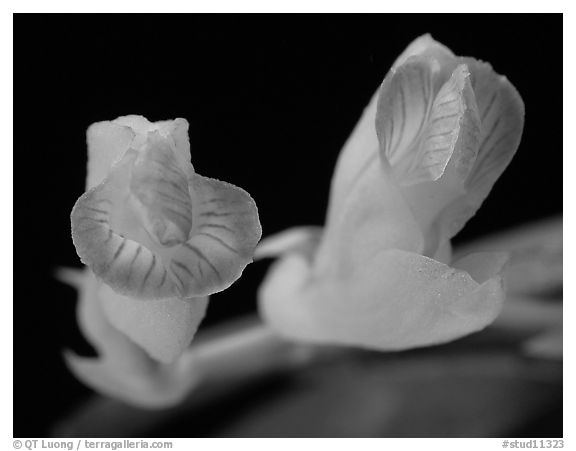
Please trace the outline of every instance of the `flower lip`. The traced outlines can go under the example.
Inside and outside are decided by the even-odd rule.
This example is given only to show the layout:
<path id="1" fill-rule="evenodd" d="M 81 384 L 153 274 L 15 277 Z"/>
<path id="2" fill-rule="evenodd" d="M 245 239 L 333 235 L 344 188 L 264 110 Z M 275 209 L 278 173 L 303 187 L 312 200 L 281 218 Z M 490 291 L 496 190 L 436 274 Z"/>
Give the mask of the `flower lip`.
<path id="1" fill-rule="evenodd" d="M 185 298 L 208 295 L 225 289 L 240 276 L 245 266 L 250 263 L 261 232 L 256 206 L 249 194 L 232 185 L 198 175 L 189 161 L 183 162 L 184 157 L 189 154 L 189 145 L 183 134 L 187 129 L 187 123 L 181 119 L 151 127 L 138 117 L 128 117 L 100 128 L 99 133 L 104 134 L 106 127 L 113 132 L 132 123 L 136 123 L 131 143 L 124 148 L 118 147 L 118 155 L 102 154 L 107 160 L 99 168 L 109 168 L 100 183 L 81 196 L 73 209 L 71 217 L 74 244 L 81 259 L 105 282 L 120 294 L 145 299 Z M 94 143 L 88 147 L 96 150 L 104 147 Z"/>

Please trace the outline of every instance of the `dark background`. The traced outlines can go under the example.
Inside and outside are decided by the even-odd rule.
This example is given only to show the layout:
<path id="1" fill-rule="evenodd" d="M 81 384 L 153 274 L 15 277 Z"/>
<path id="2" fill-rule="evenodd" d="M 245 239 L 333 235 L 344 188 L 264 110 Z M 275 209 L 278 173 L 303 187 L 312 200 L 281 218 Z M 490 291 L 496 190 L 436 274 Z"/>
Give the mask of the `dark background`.
<path id="1" fill-rule="evenodd" d="M 69 214 L 74 203 L 84 190 L 86 157 L 85 130 L 91 123 L 128 114 L 141 114 L 153 121 L 182 117 L 189 120 L 192 162 L 199 173 L 238 185 L 248 191 L 258 204 L 264 237 L 293 225 L 322 224 L 328 197 L 329 183 L 338 153 L 362 111 L 396 57 L 416 37 L 427 32 L 457 53 L 489 61 L 498 72 L 506 75 L 518 89 L 526 104 L 526 126 L 519 152 L 481 210 L 458 237 L 457 242 L 562 211 L 562 15 L 371 15 L 15 15 L 14 33 L 14 155 L 16 175 L 14 185 L 14 239 L 17 246 L 14 255 L 14 436 L 46 436 L 51 425 L 90 392 L 67 372 L 60 355 L 65 347 L 87 354 L 91 352 L 75 324 L 75 291 L 53 280 L 53 269 L 63 266 L 81 267 L 70 238 Z M 213 296 L 203 328 L 241 314 L 256 311 L 255 291 L 269 263 L 250 264 L 240 281 L 224 292 Z"/>

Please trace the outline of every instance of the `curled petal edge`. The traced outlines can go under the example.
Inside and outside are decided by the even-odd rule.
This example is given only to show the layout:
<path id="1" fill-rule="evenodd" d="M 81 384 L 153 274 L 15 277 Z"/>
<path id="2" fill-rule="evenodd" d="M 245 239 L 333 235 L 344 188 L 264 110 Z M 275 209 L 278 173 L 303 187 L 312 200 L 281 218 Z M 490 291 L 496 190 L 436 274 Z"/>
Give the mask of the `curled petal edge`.
<path id="1" fill-rule="evenodd" d="M 501 274 L 507 259 L 506 253 L 479 253 L 470 255 L 457 262 L 454 268 L 420 255 L 398 250 L 389 250 L 383 252 L 368 264 L 361 268 L 347 280 L 314 280 L 311 275 L 309 262 L 301 255 L 292 253 L 277 261 L 259 290 L 259 302 L 262 315 L 276 331 L 287 338 L 299 341 L 356 346 L 385 351 L 398 350 L 444 343 L 478 331 L 492 323 L 499 313 L 505 298 Z"/>
<path id="2" fill-rule="evenodd" d="M 245 267 L 252 261 L 254 250 L 261 236 L 261 229 L 256 204 L 249 194 L 240 188 L 230 184 L 191 173 L 189 177 L 194 198 L 193 219 L 194 225 L 186 242 L 175 247 L 171 254 L 162 253 L 136 226 L 131 229 L 143 236 L 141 240 L 116 230 L 113 222 L 114 212 L 127 211 L 118 200 L 124 191 L 125 177 L 111 176 L 79 198 L 72 211 L 71 218 L 73 242 L 82 261 L 92 269 L 95 274 L 120 294 L 149 300 L 156 299 L 202 297 L 224 290 L 240 277 Z"/>

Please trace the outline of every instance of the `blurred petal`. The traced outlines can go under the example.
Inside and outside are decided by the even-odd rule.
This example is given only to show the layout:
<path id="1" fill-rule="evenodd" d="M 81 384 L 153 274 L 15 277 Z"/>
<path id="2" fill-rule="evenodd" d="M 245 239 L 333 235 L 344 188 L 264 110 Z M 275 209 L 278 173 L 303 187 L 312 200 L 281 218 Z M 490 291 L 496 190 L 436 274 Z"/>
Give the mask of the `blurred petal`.
<path id="1" fill-rule="evenodd" d="M 294 227 L 265 238 L 259 243 L 255 253 L 255 258 L 259 259 L 264 258 L 278 257 L 287 253 L 295 252 L 301 254 L 312 256 L 316 249 L 320 241 L 323 230 L 322 227 L 311 226 L 305 227 Z"/>
<path id="2" fill-rule="evenodd" d="M 535 357 L 549 359 L 562 360 L 563 356 L 563 329 L 561 323 L 559 327 L 537 336 L 526 342 L 523 347 L 526 354 L 532 357 Z"/>
<path id="3" fill-rule="evenodd" d="M 178 404 L 198 382 L 194 374 L 176 377 L 169 372 L 156 370 L 143 373 L 138 370 L 120 371 L 113 361 L 105 359 L 89 358 L 81 357 L 70 351 L 65 351 L 64 356 L 67 365 L 73 374 L 86 385 L 103 394 L 143 408 L 165 408 Z M 134 345 L 134 352 L 140 350 Z"/>
<path id="4" fill-rule="evenodd" d="M 497 180 L 510 162 L 516 151 L 520 142 L 524 123 L 524 104 L 519 94 L 513 86 L 506 78 L 495 73 L 489 64 L 477 61 L 471 58 L 465 58 L 465 62 L 471 71 L 472 82 L 482 126 L 482 133 L 475 163 L 466 181 L 466 195 L 456 200 L 444 210 L 438 221 L 438 227 L 443 230 L 445 235 L 451 237 L 458 233 L 466 223 L 477 211 Z"/>
<path id="5" fill-rule="evenodd" d="M 469 272 L 452 268 L 428 258 L 416 254 L 398 250 L 381 252 L 366 264 L 358 266 L 346 279 L 334 280 L 310 279 L 309 262 L 304 258 L 295 254 L 289 255 L 275 264 L 259 291 L 262 313 L 277 331 L 291 339 L 359 346 L 382 350 L 397 350 L 446 342 L 482 329 L 493 321 L 500 311 L 504 297 L 500 273 L 507 257 L 501 254 L 476 254 L 467 257 L 457 264 Z"/>
<path id="6" fill-rule="evenodd" d="M 99 289 L 98 296 L 104 314 L 110 323 L 141 347 L 153 358 L 164 363 L 170 363 L 176 360 L 190 344 L 205 314 L 208 302 L 208 297 L 185 299 L 172 298 L 153 301 L 144 301 L 116 294 L 108 285 L 102 284 Z"/>
<path id="7" fill-rule="evenodd" d="M 75 268 L 61 267 L 56 270 L 54 275 L 55 279 L 78 290 L 80 290 L 85 280 L 86 275 L 84 270 L 79 269 Z"/>
<path id="8" fill-rule="evenodd" d="M 197 383 L 197 377 L 192 365 L 164 365 L 152 360 L 142 349 L 113 327 L 104 316 L 97 294 L 100 284 L 90 271 L 86 270 L 83 276 L 84 280 L 79 292 L 78 319 L 80 328 L 87 340 L 93 345 L 99 356 L 95 358 L 80 357 L 70 351 L 65 352 L 64 357 L 70 369 L 83 383 L 104 394 L 144 407 L 163 407 L 175 404 Z"/>
<path id="9" fill-rule="evenodd" d="M 534 334 L 542 332 L 562 325 L 563 311 L 562 304 L 559 299 L 540 299 L 536 297 L 532 297 L 512 295 L 508 294 L 502 311 L 494 323 L 494 326 L 509 331 L 517 331 Z"/>
<path id="10" fill-rule="evenodd" d="M 310 245 L 304 236 L 286 235 L 264 249 L 271 254 L 285 249 L 284 257 L 274 265 L 259 291 L 260 309 L 272 327 L 287 337 L 298 340 L 361 346 L 383 350 L 397 350 L 446 342 L 479 330 L 491 323 L 500 312 L 504 298 L 502 274 L 508 256 L 500 253 L 479 253 L 467 256 L 449 267 L 451 257 L 450 238 L 461 218 L 480 205 L 475 194 L 489 191 L 482 171 L 504 160 L 494 153 L 509 153 L 508 149 L 497 149 L 511 143 L 508 136 L 500 138 L 493 145 L 488 143 L 500 132 L 500 116 L 516 117 L 516 111 L 495 113 L 485 99 L 477 100 L 478 95 L 486 96 L 476 62 L 455 57 L 448 49 L 426 35 L 417 39 L 398 59 L 384 81 L 377 96 L 373 97 L 340 156 L 332 183 L 326 227 L 316 253 L 304 252 Z M 500 98 L 495 97 L 492 104 L 501 107 Z M 483 125 L 490 125 L 489 132 L 483 131 Z"/>
<path id="11" fill-rule="evenodd" d="M 507 291 L 512 294 L 541 294 L 551 290 L 562 288 L 563 278 L 563 224 L 562 217 L 555 217 L 527 225 L 523 225 L 488 237 L 477 240 L 458 249 L 457 255 L 462 255 L 482 249 L 487 251 L 502 250 L 510 253 L 510 261 L 505 273 Z"/>

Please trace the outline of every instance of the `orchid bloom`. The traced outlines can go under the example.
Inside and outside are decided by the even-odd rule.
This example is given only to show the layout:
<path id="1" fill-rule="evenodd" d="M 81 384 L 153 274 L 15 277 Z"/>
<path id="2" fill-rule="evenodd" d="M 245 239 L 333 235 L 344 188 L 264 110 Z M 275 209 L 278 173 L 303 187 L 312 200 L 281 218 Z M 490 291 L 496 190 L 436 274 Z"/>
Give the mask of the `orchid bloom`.
<path id="1" fill-rule="evenodd" d="M 501 310 L 505 295 L 501 273 L 507 259 L 506 254 L 497 252 L 475 252 L 452 263 L 450 240 L 476 212 L 512 158 L 519 144 L 523 128 L 524 106 L 519 94 L 506 78 L 495 73 L 489 64 L 470 58 L 457 57 L 449 49 L 426 35 L 415 40 L 397 60 L 363 114 L 340 156 L 332 182 L 326 228 L 297 228 L 265 239 L 257 251 L 257 257 L 279 256 L 258 291 L 261 314 L 275 331 L 285 337 L 300 341 L 358 346 L 380 350 L 398 350 L 447 342 L 482 329 L 493 321 Z"/>
<path id="2" fill-rule="evenodd" d="M 205 313 L 209 295 L 224 290 L 239 278 L 246 265 L 251 262 L 261 231 L 256 206 L 249 194 L 234 185 L 197 175 L 191 163 L 187 121 L 181 119 L 152 123 L 140 116 L 125 116 L 112 121 L 93 124 L 88 130 L 88 164 L 87 191 L 78 199 L 71 213 L 72 236 L 78 255 L 91 270 L 82 275 L 68 273 L 64 277 L 80 290 L 79 323 L 86 337 L 98 351 L 99 359 L 87 359 L 67 352 L 67 361 L 78 377 L 100 391 L 138 403 L 154 405 L 174 402 L 194 382 L 189 368 L 178 360 L 191 341 Z"/>

